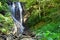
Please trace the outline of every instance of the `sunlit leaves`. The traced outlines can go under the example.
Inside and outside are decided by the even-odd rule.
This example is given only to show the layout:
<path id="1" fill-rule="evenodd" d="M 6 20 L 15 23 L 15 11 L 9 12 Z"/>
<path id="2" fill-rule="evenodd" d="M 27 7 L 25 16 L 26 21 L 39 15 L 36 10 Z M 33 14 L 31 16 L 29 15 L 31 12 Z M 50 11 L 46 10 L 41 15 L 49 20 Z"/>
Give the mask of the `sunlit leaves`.
<path id="1" fill-rule="evenodd" d="M 1 1 L 0 3 L 0 8 L 1 6 Z"/>
<path id="2" fill-rule="evenodd" d="M 6 32 L 6 34 L 8 30 L 9 31 L 12 26 L 13 28 L 13 21 L 11 17 L 6 17 L 1 14 L 0 15 L 0 23 L 4 26 L 1 27 L 0 25 L 0 31 L 4 32 L 2 33 Z"/>

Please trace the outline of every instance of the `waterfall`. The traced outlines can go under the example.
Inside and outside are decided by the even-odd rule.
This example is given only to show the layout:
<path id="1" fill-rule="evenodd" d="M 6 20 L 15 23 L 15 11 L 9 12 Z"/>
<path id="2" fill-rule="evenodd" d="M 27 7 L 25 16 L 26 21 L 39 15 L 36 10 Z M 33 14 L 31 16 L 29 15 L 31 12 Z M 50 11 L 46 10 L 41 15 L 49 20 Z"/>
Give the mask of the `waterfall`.
<path id="1" fill-rule="evenodd" d="M 16 3 L 13 2 L 11 6 L 11 14 L 13 15 L 11 15 L 14 21 L 15 25 L 16 25 L 15 30 L 20 33 L 23 33 L 24 29 L 23 25 L 22 24 L 22 10 L 23 10 L 20 2 L 14 2 Z"/>

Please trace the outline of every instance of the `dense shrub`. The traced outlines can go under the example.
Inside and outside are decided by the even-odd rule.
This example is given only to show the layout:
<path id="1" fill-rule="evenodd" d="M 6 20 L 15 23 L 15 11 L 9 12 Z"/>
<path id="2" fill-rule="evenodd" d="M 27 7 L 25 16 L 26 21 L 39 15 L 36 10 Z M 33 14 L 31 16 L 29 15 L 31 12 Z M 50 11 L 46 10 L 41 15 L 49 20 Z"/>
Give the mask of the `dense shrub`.
<path id="1" fill-rule="evenodd" d="M 0 3 L 0 32 L 5 33 L 3 34 L 7 34 L 10 33 L 11 29 L 13 26 L 13 21 L 11 17 L 11 13 L 9 11 L 7 3 L 5 1 L 7 0 L 3 1 L 5 0 L 1 0 Z"/>
<path id="2" fill-rule="evenodd" d="M 60 22 L 59 19 L 60 21 L 60 13 L 59 15 L 60 11 L 60 8 L 59 10 L 60 6 L 60 1 L 58 0 L 31 0 L 33 1 L 29 0 L 25 0 L 24 2 L 26 2 L 26 6 L 25 4 L 26 9 L 30 14 L 30 16 L 28 20 L 27 21 L 27 26 L 32 28 L 30 29 L 33 30 L 34 33 L 35 31 L 37 36 L 38 34 L 43 37 L 42 38 L 41 40 L 60 40 L 60 34 L 59 36 L 60 32 L 60 24 L 59 26 Z M 35 29 L 34 30 L 34 28 L 35 28 Z M 50 34 L 51 34 L 51 35 L 50 36 Z"/>

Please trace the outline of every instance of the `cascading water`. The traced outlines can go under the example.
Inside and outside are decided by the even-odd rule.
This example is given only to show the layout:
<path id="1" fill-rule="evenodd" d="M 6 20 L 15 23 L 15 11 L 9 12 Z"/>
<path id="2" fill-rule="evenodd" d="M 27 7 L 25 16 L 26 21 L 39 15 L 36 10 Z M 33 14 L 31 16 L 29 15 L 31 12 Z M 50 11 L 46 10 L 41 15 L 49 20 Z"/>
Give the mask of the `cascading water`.
<path id="1" fill-rule="evenodd" d="M 16 26 L 15 27 L 15 31 L 17 31 L 17 33 L 22 34 L 24 30 L 24 28 L 22 24 L 22 7 L 20 2 L 14 2 L 16 3 L 13 2 L 11 6 L 9 7 L 11 7 L 12 17 Z"/>

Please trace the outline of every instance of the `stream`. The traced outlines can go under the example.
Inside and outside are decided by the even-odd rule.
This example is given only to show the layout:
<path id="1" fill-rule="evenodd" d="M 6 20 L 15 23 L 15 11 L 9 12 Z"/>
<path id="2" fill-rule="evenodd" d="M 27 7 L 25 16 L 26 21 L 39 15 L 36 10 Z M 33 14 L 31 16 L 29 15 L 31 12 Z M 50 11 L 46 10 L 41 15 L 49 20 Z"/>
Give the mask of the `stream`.
<path id="1" fill-rule="evenodd" d="M 22 34 L 24 30 L 24 28 L 22 24 L 22 10 L 23 12 L 20 2 L 14 2 L 16 3 L 13 2 L 12 6 L 11 4 L 11 9 L 12 17 L 16 26 L 15 27 L 15 31 L 18 32 L 20 33 L 18 34 Z"/>
<path id="2" fill-rule="evenodd" d="M 2 35 L 1 38 L 0 36 L 1 40 L 36 40 L 36 37 L 32 37 L 28 35 L 23 35 L 24 29 L 25 29 L 22 23 L 23 21 L 22 22 L 23 18 L 23 15 L 22 17 L 23 12 L 22 14 L 23 10 L 20 2 L 13 2 L 12 5 L 9 5 L 10 10 L 12 19 L 13 19 L 14 23 L 14 30 L 11 34 L 7 35 Z M 26 31 L 26 33 L 27 33 L 27 32 Z M 5 37 L 4 38 L 4 36 L 5 36 Z"/>

